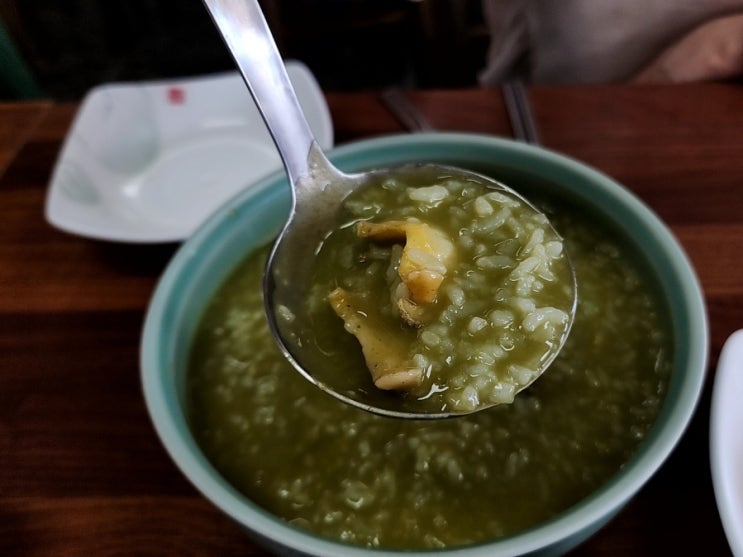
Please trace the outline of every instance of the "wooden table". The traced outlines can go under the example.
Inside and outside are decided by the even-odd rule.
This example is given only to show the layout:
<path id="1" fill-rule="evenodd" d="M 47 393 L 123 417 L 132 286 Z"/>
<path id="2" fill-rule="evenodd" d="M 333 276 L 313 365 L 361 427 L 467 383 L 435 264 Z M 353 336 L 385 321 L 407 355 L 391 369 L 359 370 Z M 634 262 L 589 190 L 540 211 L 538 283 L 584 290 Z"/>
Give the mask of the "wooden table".
<path id="1" fill-rule="evenodd" d="M 173 245 L 122 245 L 76 237 L 57 231 L 44 221 L 43 206 L 51 170 L 77 106 L 42 103 L 0 105 L 0 556 L 207 555 L 265 555 L 236 526 L 204 500 L 178 472 L 161 447 L 146 414 L 139 383 L 138 350 L 143 314 L 159 274 L 177 247 Z M 691 86 L 534 88 L 529 92 L 544 145 L 586 161 L 624 183 L 660 215 L 680 240 L 695 264 L 705 291 L 711 322 L 711 354 L 706 391 L 687 434 L 664 467 L 607 527 L 575 551 L 574 555 L 730 555 L 714 502 L 708 459 L 709 391 L 720 349 L 727 335 L 743 325 L 743 87 L 734 85 L 697 85 Z M 496 90 L 416 91 L 409 95 L 438 129 L 511 135 L 501 93 Z M 374 93 L 327 94 L 336 128 L 336 143 L 402 130 Z"/>

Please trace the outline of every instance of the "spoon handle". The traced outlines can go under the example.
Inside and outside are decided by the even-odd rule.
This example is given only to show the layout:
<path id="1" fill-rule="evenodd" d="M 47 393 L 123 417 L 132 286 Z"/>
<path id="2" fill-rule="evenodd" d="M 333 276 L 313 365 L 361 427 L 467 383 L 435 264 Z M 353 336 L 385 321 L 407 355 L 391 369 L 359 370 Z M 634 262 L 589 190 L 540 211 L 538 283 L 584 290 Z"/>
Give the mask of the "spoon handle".
<path id="1" fill-rule="evenodd" d="M 308 173 L 308 157 L 315 139 L 300 106 L 280 55 L 257 0 L 202 0 L 231 53 L 279 151 L 291 183 L 298 184 L 300 178 Z"/>

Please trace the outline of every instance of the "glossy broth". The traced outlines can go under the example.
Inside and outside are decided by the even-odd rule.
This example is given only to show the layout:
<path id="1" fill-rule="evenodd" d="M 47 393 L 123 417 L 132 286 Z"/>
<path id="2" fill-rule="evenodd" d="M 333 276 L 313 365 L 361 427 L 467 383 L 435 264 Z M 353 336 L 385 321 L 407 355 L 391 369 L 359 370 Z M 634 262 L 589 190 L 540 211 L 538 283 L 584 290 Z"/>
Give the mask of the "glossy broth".
<path id="1" fill-rule="evenodd" d="M 266 248 L 249 255 L 216 293 L 201 322 L 194 341 L 187 386 L 190 425 L 206 456 L 227 480 L 263 508 L 298 527 L 345 542 L 371 547 L 420 548 L 450 547 L 499 538 L 526 529 L 560 513 L 605 483 L 636 451 L 661 409 L 670 374 L 672 337 L 665 305 L 655 294 L 655 284 L 630 247 L 583 208 L 557 202 L 549 217 L 563 234 L 579 279 L 580 297 L 576 319 L 565 347 L 548 371 L 512 403 L 466 417 L 434 422 L 403 421 L 371 415 L 343 404 L 318 390 L 293 370 L 276 349 L 267 328 L 261 300 L 261 276 Z"/>
<path id="2" fill-rule="evenodd" d="M 466 413 L 495 404 L 511 403 L 518 392 L 536 380 L 558 351 L 569 330 L 569 318 L 574 302 L 574 282 L 562 241 L 544 214 L 506 190 L 496 190 L 480 176 L 437 167 L 412 165 L 387 173 L 349 195 L 344 203 L 337 227 L 324 241 L 316 256 L 305 313 L 311 325 L 296 327 L 292 349 L 312 375 L 354 399 L 384 401 L 383 407 L 411 411 Z M 432 299 L 419 303 L 410 302 L 411 294 L 400 274 L 405 260 L 405 239 L 381 240 L 360 236 L 358 225 L 383 228 L 388 235 L 410 224 L 432 230 L 428 253 L 420 248 L 427 236 L 419 233 L 413 249 L 441 280 Z M 327 297 L 336 288 L 353 306 L 347 306 L 346 331 L 366 327 L 375 339 L 384 337 L 384 344 L 375 354 L 388 373 L 405 368 L 420 378 L 420 384 L 379 393 L 370 379 L 371 360 L 359 361 L 359 341 L 343 329 L 339 316 L 334 317 Z M 420 322 L 407 323 L 401 304 L 420 313 Z M 449 256 L 445 265 L 434 258 L 442 250 Z"/>

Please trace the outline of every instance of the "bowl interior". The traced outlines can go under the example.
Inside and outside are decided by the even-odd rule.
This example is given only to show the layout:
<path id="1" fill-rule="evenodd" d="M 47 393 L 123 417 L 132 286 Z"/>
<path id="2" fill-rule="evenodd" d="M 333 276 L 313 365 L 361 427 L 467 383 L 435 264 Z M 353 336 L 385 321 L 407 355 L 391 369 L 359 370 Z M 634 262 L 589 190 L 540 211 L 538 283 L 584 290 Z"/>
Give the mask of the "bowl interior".
<path id="1" fill-rule="evenodd" d="M 706 367 L 708 331 L 704 303 L 694 271 L 674 237 L 649 209 L 625 189 L 607 177 L 575 161 L 544 149 L 490 137 L 458 134 L 420 134 L 373 139 L 331 150 L 330 157 L 340 168 L 349 171 L 414 161 L 427 161 L 450 164 L 492 175 L 530 197 L 543 192 L 563 196 L 588 206 L 618 228 L 645 258 L 645 265 L 655 276 L 671 315 L 674 338 L 674 363 L 669 392 L 657 422 L 632 460 L 601 489 L 552 520 L 523 533 L 488 544 L 465 548 L 467 555 L 510 555 L 545 549 L 565 551 L 591 533 L 619 509 L 659 467 L 680 438 L 693 413 L 702 385 Z M 191 340 L 206 303 L 232 269 L 252 250 L 268 242 L 279 231 L 289 207 L 289 187 L 283 174 L 278 172 L 229 201 L 185 243 L 168 266 L 151 301 L 143 333 L 141 359 L 143 385 L 148 409 L 165 447 L 181 470 L 209 500 L 265 541 L 299 549 L 313 555 L 367 555 L 370 551 L 318 538 L 280 522 L 249 501 L 219 476 L 202 454 L 191 435 L 183 408 L 185 376 Z"/>

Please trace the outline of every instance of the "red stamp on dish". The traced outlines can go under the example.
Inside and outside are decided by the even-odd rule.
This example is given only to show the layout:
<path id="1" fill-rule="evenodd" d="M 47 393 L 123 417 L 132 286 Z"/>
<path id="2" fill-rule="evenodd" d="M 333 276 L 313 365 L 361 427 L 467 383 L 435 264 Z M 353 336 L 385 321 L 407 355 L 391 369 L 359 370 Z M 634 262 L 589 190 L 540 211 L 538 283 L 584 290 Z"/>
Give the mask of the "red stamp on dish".
<path id="1" fill-rule="evenodd" d="M 167 98 L 169 103 L 178 105 L 185 103 L 185 92 L 183 88 L 179 87 L 169 87 L 167 90 Z"/>

